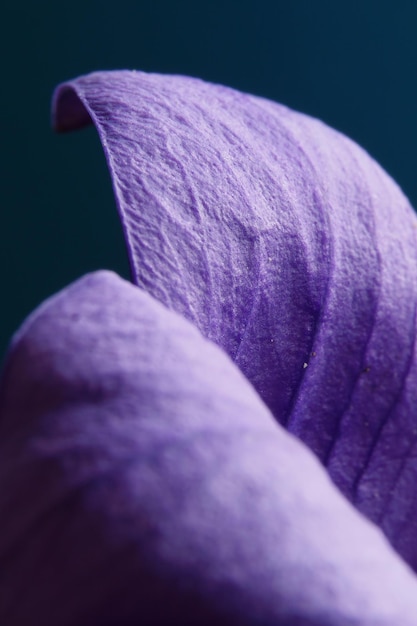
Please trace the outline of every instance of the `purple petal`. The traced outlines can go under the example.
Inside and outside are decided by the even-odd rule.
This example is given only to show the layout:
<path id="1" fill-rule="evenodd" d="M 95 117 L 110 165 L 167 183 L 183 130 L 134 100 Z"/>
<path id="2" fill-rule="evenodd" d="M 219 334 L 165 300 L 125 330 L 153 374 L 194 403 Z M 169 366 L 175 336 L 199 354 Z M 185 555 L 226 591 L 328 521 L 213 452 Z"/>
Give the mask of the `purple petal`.
<path id="1" fill-rule="evenodd" d="M 337 491 L 312 453 L 275 422 L 264 405 L 231 360 L 180 316 L 169 311 L 145 293 L 106 271 L 85 277 L 42 305 L 25 323 L 13 341 L 3 375 L 0 399 L 0 622 L 9 626 L 36 624 L 46 626 L 162 624 L 322 626 L 399 626 L 417 626 L 417 584 L 413 574 L 396 555 L 379 530 L 358 514 Z"/>
<path id="2" fill-rule="evenodd" d="M 150 75 L 139 72 L 95 73 L 60 86 L 55 94 L 54 117 L 57 130 L 69 130 L 94 121 L 103 143 L 126 236 L 134 280 L 156 298 L 194 322 L 203 334 L 225 349 L 249 379 L 278 420 L 309 445 L 327 467 L 334 481 L 357 507 L 382 527 L 398 551 L 417 569 L 417 388 L 416 353 L 417 251 L 415 215 L 398 187 L 361 148 L 320 122 L 262 99 L 186 77 Z"/>

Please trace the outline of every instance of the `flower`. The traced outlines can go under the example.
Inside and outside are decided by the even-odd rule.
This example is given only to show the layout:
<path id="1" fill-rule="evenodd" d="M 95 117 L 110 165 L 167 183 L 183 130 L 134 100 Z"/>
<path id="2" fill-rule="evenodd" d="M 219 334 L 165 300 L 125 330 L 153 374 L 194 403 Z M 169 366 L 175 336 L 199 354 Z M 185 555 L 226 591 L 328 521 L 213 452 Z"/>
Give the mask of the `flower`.
<path id="1" fill-rule="evenodd" d="M 416 217 L 406 198 L 386 173 L 358 146 L 323 123 L 266 100 L 190 78 L 129 72 L 100 72 L 60 85 L 54 96 L 53 121 L 60 132 L 95 123 L 105 151 L 128 247 L 134 286 L 105 271 L 85 276 L 39 307 L 13 338 L 2 376 L 0 396 L 0 620 L 9 626 L 50 625 L 216 624 L 310 626 L 417 625 L 417 566 L 415 478 L 417 471 L 414 449 L 417 439 L 416 332 L 417 274 Z"/>

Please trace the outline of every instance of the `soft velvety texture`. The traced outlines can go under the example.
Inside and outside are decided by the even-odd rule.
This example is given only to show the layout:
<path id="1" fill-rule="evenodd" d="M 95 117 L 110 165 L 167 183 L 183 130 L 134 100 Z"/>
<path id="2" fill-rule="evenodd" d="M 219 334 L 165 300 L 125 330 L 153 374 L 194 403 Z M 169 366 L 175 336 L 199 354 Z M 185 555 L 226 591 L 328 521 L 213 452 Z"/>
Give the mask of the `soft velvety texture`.
<path id="1" fill-rule="evenodd" d="M 360 147 L 320 122 L 263 99 L 190 78 L 122 71 L 97 73 L 60 85 L 54 97 L 54 122 L 57 130 L 68 130 L 95 122 L 107 157 L 130 256 L 134 281 L 170 308 L 184 315 L 231 356 L 279 421 L 309 445 L 326 466 L 333 480 L 356 506 L 383 529 L 397 551 L 417 569 L 417 392 L 416 349 L 417 255 L 415 215 L 398 187 Z"/>
<path id="2" fill-rule="evenodd" d="M 85 277 L 42 305 L 25 323 L 12 342 L 1 383 L 0 406 L 0 622 L 6 626 L 122 626 L 153 625 L 214 626 L 417 626 L 417 583 L 413 573 L 397 556 L 379 530 L 359 514 L 339 493 L 311 451 L 279 426 L 242 374 L 219 348 L 203 338 L 194 326 L 153 299 L 150 295 L 107 271 Z"/>

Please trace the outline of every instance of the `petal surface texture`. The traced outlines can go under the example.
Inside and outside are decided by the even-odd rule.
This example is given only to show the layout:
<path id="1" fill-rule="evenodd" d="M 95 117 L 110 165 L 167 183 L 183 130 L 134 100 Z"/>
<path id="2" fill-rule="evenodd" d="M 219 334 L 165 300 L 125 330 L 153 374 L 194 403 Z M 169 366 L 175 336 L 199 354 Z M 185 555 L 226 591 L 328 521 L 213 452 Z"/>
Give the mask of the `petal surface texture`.
<path id="1" fill-rule="evenodd" d="M 357 512 L 338 491 L 313 453 L 277 423 L 230 358 L 177 313 L 171 312 L 145 292 L 106 271 L 88 275 L 42 305 L 25 323 L 13 340 L 3 374 L 0 398 L 0 622 L 9 626 L 82 626 L 134 626 L 138 624 L 320 626 L 415 626 L 417 622 L 417 583 L 414 575 L 393 550 L 380 530 Z"/>
<path id="2" fill-rule="evenodd" d="M 304 441 L 324 463 L 337 486 L 366 515 L 381 526 L 399 553 L 417 569 L 417 375 L 416 342 L 417 263 L 416 218 L 406 198 L 385 172 L 356 144 L 320 122 L 269 101 L 191 78 L 123 71 L 91 74 L 60 86 L 54 97 L 54 119 L 57 130 L 76 128 L 94 121 L 107 157 L 130 256 L 134 281 L 171 309 L 181 313 L 230 355 L 281 424 Z"/>

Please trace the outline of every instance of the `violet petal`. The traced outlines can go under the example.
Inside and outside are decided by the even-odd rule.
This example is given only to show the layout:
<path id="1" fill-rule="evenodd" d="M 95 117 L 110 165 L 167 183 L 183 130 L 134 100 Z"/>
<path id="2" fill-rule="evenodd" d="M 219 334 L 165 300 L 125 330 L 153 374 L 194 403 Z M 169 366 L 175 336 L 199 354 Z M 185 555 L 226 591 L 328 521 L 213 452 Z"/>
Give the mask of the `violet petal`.
<path id="1" fill-rule="evenodd" d="M 22 326 L 11 346 L 2 379 L 0 397 L 0 622 L 12 626 L 37 623 L 45 626 L 161 624 L 327 626 L 399 626 L 417 626 L 417 583 L 411 571 L 398 557 L 378 529 L 358 514 L 336 489 L 312 452 L 278 425 L 247 381 L 226 355 L 177 314 L 169 311 L 152 297 L 109 272 L 99 272 L 85 277 L 43 304 Z"/>
<path id="2" fill-rule="evenodd" d="M 416 218 L 404 195 L 390 178 L 359 146 L 322 123 L 266 100 L 190 78 L 122 71 L 95 73 L 61 85 L 55 94 L 54 119 L 57 130 L 77 128 L 93 120 L 103 143 L 126 236 L 134 281 L 163 303 L 187 317 L 207 336 L 227 351 L 248 378 L 279 421 L 309 445 L 327 467 L 334 481 L 357 507 L 382 527 L 395 547 L 413 567 L 417 568 L 417 453 L 417 373 L 416 344 L 417 263 Z"/>

